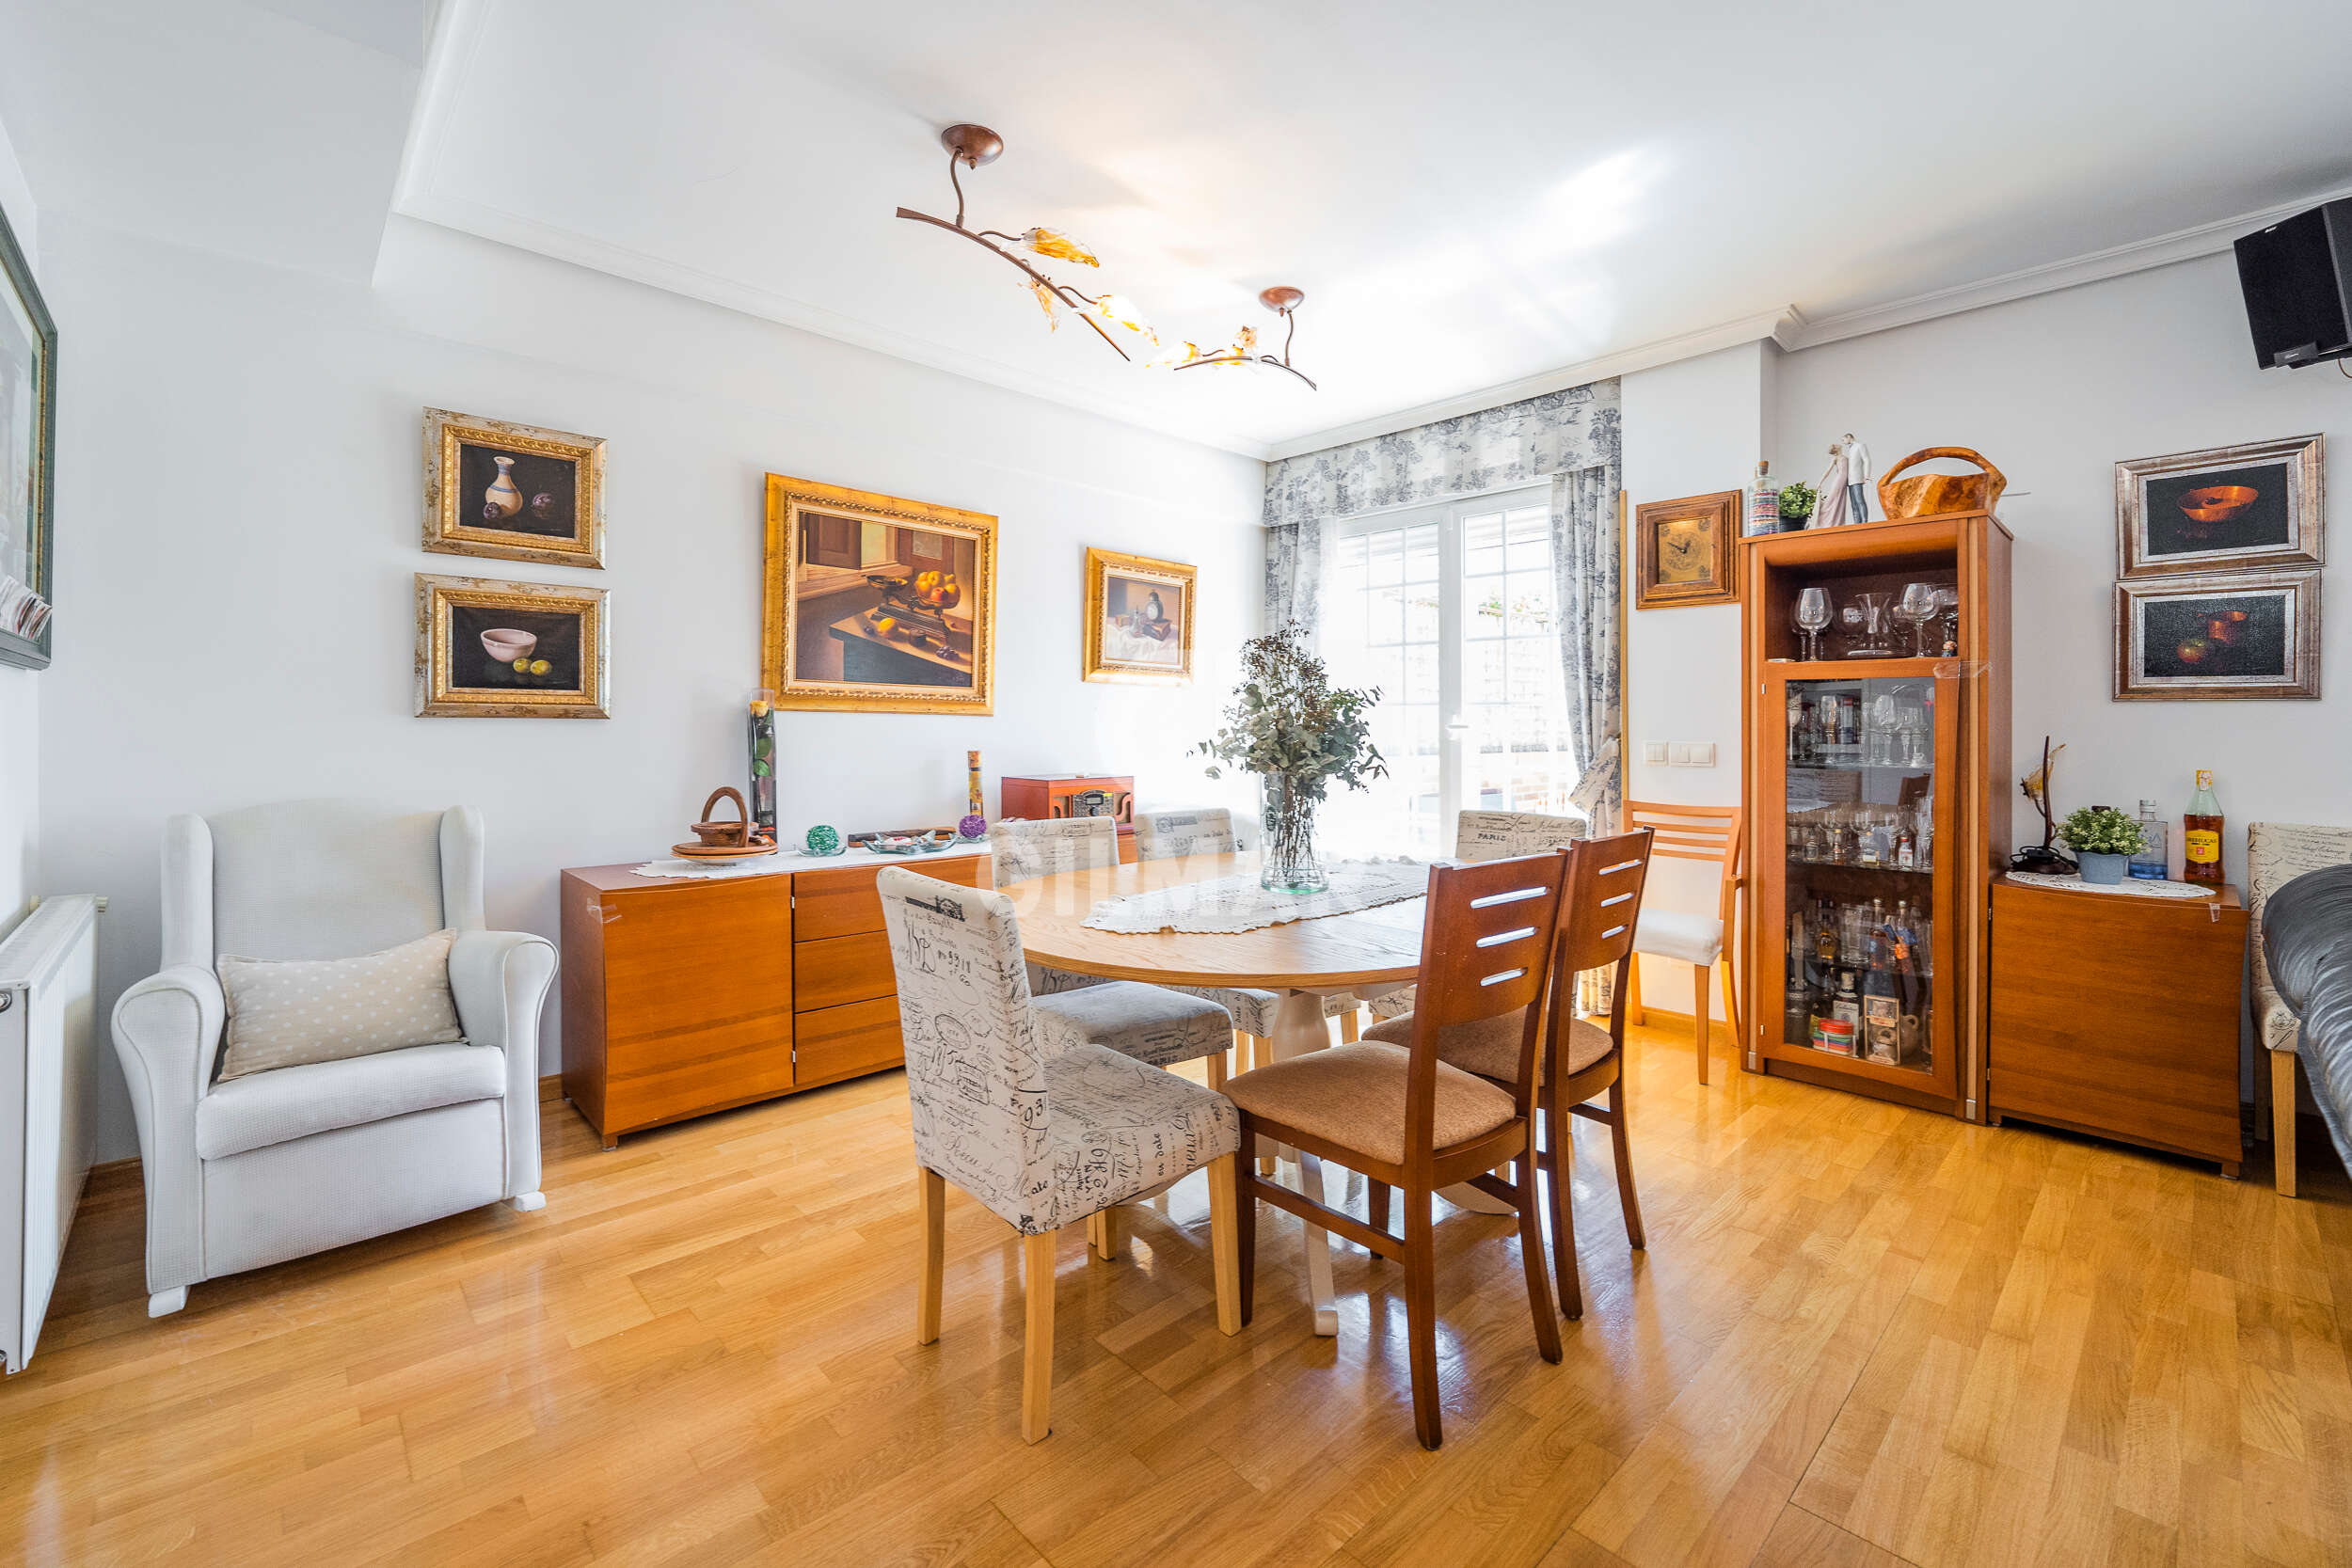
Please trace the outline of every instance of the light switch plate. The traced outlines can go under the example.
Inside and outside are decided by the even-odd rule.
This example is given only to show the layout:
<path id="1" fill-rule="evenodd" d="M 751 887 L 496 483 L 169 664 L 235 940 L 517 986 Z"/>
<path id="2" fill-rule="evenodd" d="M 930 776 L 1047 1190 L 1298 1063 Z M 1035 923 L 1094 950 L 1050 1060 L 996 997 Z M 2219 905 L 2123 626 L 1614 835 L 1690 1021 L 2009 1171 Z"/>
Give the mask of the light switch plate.
<path id="1" fill-rule="evenodd" d="M 1676 767 L 1712 768 L 1715 764 L 1715 745 L 1711 742 L 1671 742 L 1669 746 L 1669 765 Z"/>
<path id="2" fill-rule="evenodd" d="M 1669 754 L 1667 743 L 1660 742 L 1645 742 L 1643 749 L 1645 764 L 1652 766 L 1667 766 L 1669 762 Z"/>

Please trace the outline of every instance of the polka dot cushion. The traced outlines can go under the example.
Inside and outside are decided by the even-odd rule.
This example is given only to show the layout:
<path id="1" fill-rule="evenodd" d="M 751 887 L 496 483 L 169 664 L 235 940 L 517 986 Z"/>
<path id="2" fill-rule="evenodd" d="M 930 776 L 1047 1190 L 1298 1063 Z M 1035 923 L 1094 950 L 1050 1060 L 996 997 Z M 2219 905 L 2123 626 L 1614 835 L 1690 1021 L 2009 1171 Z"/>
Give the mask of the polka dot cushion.
<path id="1" fill-rule="evenodd" d="M 446 929 L 379 953 L 338 960 L 262 960 L 222 955 L 215 965 L 228 1002 L 227 1045 L 219 1078 L 223 1081 L 283 1067 L 339 1060 L 416 1045 L 461 1041 L 463 1035 L 448 982 L 447 964 L 455 931 Z"/>

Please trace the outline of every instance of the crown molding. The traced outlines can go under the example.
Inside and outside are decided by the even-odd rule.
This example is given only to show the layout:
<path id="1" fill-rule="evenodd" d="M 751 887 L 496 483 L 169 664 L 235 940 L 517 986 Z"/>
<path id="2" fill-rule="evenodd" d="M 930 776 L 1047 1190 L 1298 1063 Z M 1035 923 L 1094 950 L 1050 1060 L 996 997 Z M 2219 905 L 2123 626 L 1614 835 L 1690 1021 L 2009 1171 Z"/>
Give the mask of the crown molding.
<path id="1" fill-rule="evenodd" d="M 2143 240 L 1883 304 L 1810 320 L 1799 315 L 1792 334 L 1780 340 L 1784 349 L 1800 350 L 2226 252 L 2241 235 L 2323 203 L 2352 195 L 2352 187 L 2344 187 Z"/>
<path id="2" fill-rule="evenodd" d="M 1790 306 L 1603 355 L 1510 382 L 1271 444 L 1269 462 L 1365 439 L 1704 355 L 1778 336 L 1796 310 Z"/>

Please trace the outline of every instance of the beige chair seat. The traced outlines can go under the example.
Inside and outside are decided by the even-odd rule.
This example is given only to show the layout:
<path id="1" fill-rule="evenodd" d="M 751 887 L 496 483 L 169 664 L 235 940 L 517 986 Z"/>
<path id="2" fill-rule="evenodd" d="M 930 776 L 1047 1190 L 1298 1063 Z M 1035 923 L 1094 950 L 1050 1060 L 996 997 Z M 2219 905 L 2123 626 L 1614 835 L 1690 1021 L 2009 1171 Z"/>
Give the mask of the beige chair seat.
<path id="1" fill-rule="evenodd" d="M 1724 922 L 1718 917 L 1666 910 L 1644 910 L 1638 920 L 1634 946 L 1637 953 L 1688 962 L 1704 967 L 1712 966 L 1722 956 Z"/>
<path id="2" fill-rule="evenodd" d="M 1248 1113 L 1395 1166 L 1404 1164 L 1408 1052 L 1397 1045 L 1359 1041 L 1290 1058 L 1230 1079 L 1227 1096 Z M 1512 1096 L 1486 1080 L 1441 1062 L 1437 1067 L 1433 1114 L 1433 1143 L 1440 1150 L 1479 1138 L 1510 1121 L 1517 1113 Z"/>
<path id="3" fill-rule="evenodd" d="M 196 1148 L 200 1159 L 213 1161 L 326 1132 L 388 1120 L 416 1112 L 501 1097 L 506 1092 L 506 1059 L 499 1047 L 455 1043 L 408 1047 L 344 1060 L 304 1064 L 258 1072 L 216 1085 L 196 1106 Z"/>
<path id="4" fill-rule="evenodd" d="M 1457 1024 L 1440 1033 L 1438 1051 L 1441 1062 L 1486 1078 L 1515 1082 L 1525 1018 L 1523 1011 Z M 1572 1076 L 1602 1059 L 1613 1046 L 1608 1031 L 1582 1018 L 1570 1021 L 1566 1070 Z M 1383 1020 L 1364 1030 L 1364 1040 L 1408 1046 L 1414 1025 L 1410 1012 L 1400 1017 Z M 1539 1084 L 1543 1079 L 1545 1064 L 1539 1057 L 1536 1069 Z"/>

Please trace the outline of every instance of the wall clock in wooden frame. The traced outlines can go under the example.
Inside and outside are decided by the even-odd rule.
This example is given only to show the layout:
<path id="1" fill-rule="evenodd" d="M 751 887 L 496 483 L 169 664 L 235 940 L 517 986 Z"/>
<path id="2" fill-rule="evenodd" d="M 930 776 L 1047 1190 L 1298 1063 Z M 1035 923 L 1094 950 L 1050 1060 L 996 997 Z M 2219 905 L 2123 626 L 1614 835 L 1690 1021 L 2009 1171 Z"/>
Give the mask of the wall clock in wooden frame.
<path id="1" fill-rule="evenodd" d="M 1641 610 L 1735 603 L 1740 599 L 1736 546 L 1742 492 L 1736 490 L 1641 504 L 1635 510 L 1636 608 Z"/>

